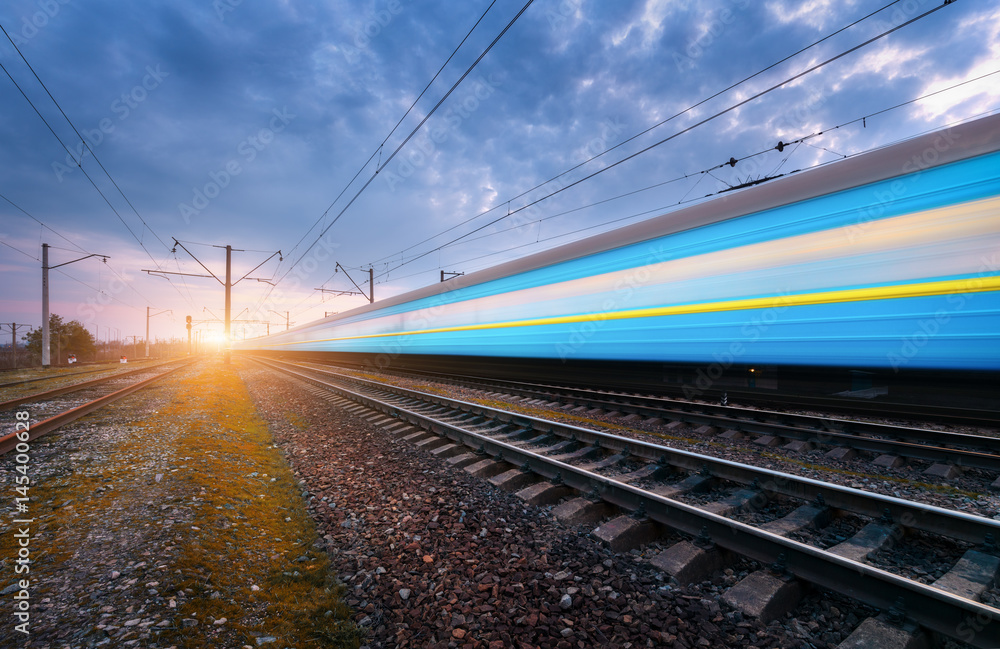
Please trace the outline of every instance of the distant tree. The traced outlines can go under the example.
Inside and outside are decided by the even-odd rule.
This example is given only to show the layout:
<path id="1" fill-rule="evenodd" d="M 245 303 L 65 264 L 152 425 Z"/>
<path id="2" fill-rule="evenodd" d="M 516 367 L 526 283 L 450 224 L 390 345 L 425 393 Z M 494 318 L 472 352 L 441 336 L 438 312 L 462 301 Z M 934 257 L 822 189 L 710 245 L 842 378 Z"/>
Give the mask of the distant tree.
<path id="1" fill-rule="evenodd" d="M 50 334 L 50 357 L 53 363 L 60 364 L 71 354 L 75 354 L 80 360 L 96 358 L 96 352 L 95 341 L 92 335 L 82 324 L 75 320 L 66 322 L 57 314 L 50 314 L 49 324 Z M 23 338 L 28 350 L 34 355 L 41 355 L 42 343 L 42 329 L 31 329 Z"/>

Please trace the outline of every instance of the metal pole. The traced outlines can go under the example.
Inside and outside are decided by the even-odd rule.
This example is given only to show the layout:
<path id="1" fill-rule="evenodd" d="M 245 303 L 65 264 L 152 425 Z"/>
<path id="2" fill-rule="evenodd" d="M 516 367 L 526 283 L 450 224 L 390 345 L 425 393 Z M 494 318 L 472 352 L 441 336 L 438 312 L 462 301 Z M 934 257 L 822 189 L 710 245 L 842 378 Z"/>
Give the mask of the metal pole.
<path id="1" fill-rule="evenodd" d="M 42 247 L 42 351 L 42 366 L 47 368 L 50 364 L 50 353 L 49 346 L 50 342 L 49 321 L 49 309 L 48 252 L 49 244 L 43 242 Z"/>
<path id="2" fill-rule="evenodd" d="M 224 362 L 228 365 L 231 361 L 231 289 L 232 285 L 231 278 L 231 257 L 232 249 L 231 245 L 226 245 L 226 272 L 225 295 L 225 341 Z"/>
<path id="3" fill-rule="evenodd" d="M 286 311 L 286 331 L 290 329 L 290 318 L 289 311 Z"/>
<path id="4" fill-rule="evenodd" d="M 16 323 L 12 323 L 12 340 L 13 362 L 13 368 L 16 369 L 17 367 L 17 356 L 16 335 L 16 331 L 17 327 Z"/>
<path id="5" fill-rule="evenodd" d="M 373 271 L 373 267 L 369 269 L 369 299 L 370 303 L 374 303 L 374 288 Z"/>
<path id="6" fill-rule="evenodd" d="M 149 330 L 150 312 L 150 308 L 151 307 L 147 306 L 146 311 L 146 322 L 145 345 L 145 358 L 149 358 L 150 354 L 149 345 Z"/>

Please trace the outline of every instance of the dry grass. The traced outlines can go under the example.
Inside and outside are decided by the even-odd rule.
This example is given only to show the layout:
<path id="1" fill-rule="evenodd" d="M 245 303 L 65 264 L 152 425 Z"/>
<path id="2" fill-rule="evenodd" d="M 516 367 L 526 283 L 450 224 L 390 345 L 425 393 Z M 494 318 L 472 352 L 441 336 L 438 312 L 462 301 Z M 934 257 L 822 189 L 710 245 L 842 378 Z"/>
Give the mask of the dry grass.
<path id="1" fill-rule="evenodd" d="M 246 389 L 232 368 L 216 364 L 211 372 L 204 372 L 184 385 L 187 392 L 203 396 L 197 402 L 180 404 L 175 416 L 189 421 L 182 442 L 195 470 L 186 473 L 191 492 L 196 491 L 201 499 L 193 526 L 201 529 L 184 548 L 177 565 L 185 578 L 177 586 L 195 591 L 180 611 L 184 618 L 196 614 L 201 619 L 226 617 L 232 630 L 245 633 L 249 644 L 251 630 L 278 637 L 281 647 L 358 647 L 359 633 L 350 621 L 350 611 L 340 600 L 340 588 L 334 582 L 326 555 L 311 548 L 316 539 L 315 526 L 304 507 L 297 483 L 274 443 L 265 423 L 258 417 Z M 189 636 L 181 629 L 171 641 L 188 648 L 211 646 L 196 634 Z M 297 428 L 305 427 L 305 420 L 293 412 L 285 416 Z M 172 412 L 159 413 L 163 421 L 172 421 Z M 223 596 L 211 598 L 217 590 Z"/>

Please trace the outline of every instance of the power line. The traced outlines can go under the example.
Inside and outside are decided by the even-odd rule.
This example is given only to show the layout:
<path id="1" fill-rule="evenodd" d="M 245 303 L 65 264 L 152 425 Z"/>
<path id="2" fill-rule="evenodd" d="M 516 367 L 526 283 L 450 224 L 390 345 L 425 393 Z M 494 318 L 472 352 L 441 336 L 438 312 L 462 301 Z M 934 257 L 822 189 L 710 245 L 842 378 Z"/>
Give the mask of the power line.
<path id="1" fill-rule="evenodd" d="M 863 123 L 874 117 L 984 79 L 1000 73 L 999 69 L 890 106 L 786 142 L 781 142 L 779 147 L 768 148 L 744 156 L 735 161 L 740 162 L 794 145 L 805 144 L 812 146 L 809 140 L 854 124 Z M 450 264 L 463 264 L 540 243 L 546 242 L 654 213 L 663 213 L 667 206 L 643 211 L 532 242 L 517 244 L 504 249 Z M 626 197 L 671 183 L 697 176 L 701 177 L 716 169 L 728 166 L 728 162 L 703 170 L 689 173 L 658 183 L 547 216 L 532 223 L 538 223 Z M 731 187 L 688 200 L 683 199 L 673 206 L 699 201 L 729 190 Z M 480 240 L 515 229 L 521 226 L 516 226 L 504 230 L 465 240 L 464 243 Z M 404 279 L 428 272 L 429 269 L 420 271 L 396 278 L 396 280 Z M 775 178 L 774 173 L 788 160 L 787 156 L 765 180 Z M 853 157 L 867 151 L 862 151 L 849 154 L 833 154 L 843 158 Z M 453 244 L 446 243 L 429 252 L 437 252 Z M 840 160 L 832 160 L 810 167 L 817 168 Z M 386 275 L 404 264 L 387 270 Z M 418 256 L 408 261 L 416 261 Z M 798 173 L 800 169 L 789 173 Z"/>
<path id="2" fill-rule="evenodd" d="M 63 271 L 58 269 L 54 269 L 55 271 L 72 280 L 90 289 L 99 294 L 106 295 L 111 299 L 122 304 L 123 305 L 136 310 L 140 310 L 134 305 L 130 304 L 99 288 L 86 283 L 78 278 Z"/>
<path id="3" fill-rule="evenodd" d="M 83 168 L 82 163 L 82 155 L 81 158 L 76 164 L 86 178 L 113 212 L 118 218 L 154 264 L 159 269 L 160 265 L 144 245 L 142 241 L 134 232 L 115 207 L 89 174 L 86 169 Z M 72 150 L 68 147 L 59 135 L 55 131 L 44 116 L 42 114 L 34 103 L 27 95 L 16 80 L 13 77 L 0 60 L 0 67 L 31 107 L 64 149 L 72 156 L 73 154 Z M 6 201 L 21 211 L 41 224 L 42 226 L 54 231 L 39 220 L 31 215 L 8 199 L 4 197 Z M 102 164 L 101 167 L 115 186 L 121 193 L 121 190 L 108 173 L 106 169 L 105 170 Z M 143 220 L 144 226 L 162 243 L 162 242 L 156 234 Z M 129 284 L 122 276 L 112 269 L 112 270 L 124 283 Z M 176 286 L 174 288 L 182 298 L 187 299 Z M 63 111 L 53 97 L 52 99 L 61 112 Z M 37 80 L 38 76 L 34 72 L 29 63 L 28 65 L 29 69 L 34 73 Z M 135 210 L 130 201 L 125 197 L 126 202 Z M 70 241 L 58 233 L 55 234 L 68 241 Z M 188 300 L 192 307 L 194 309 L 193 301 Z M 0 30 L 3 30 L 6 36 L 6 32 L 0 24 Z M 90 149 L 85 140 L 83 140 L 89 151 Z M 138 294 L 138 292 L 133 286 L 131 288 Z M 48 94 L 48 89 L 42 84 L 43 88 L 45 88 Z M 148 298 L 143 297 L 143 299 L 149 302 Z M 70 125 L 76 130 L 71 121 Z M 72 242 L 70 240 L 71 245 L 77 245 Z M 11 36 L 7 35 L 9 41 Z M 95 160 L 97 160 L 96 154 L 94 156 Z M 52 97 L 50 92 L 49 94 L 50 98 Z M 40 79 L 38 83 L 42 83 Z M 24 59 L 23 54 L 21 59 Z M 140 220 L 143 219 L 140 215 Z M 63 113 L 63 114 L 65 118 L 65 113 Z M 69 122 L 68 116 L 67 121 Z M 20 54 L 19 49 L 18 52 Z M 27 64 L 26 59 L 25 62 Z M 93 154 L 92 149 L 91 152 Z"/>
<path id="4" fill-rule="evenodd" d="M 24 251 L 1 240 L 0 239 L 0 244 L 12 249 L 40 263 L 41 260 L 28 253 L 24 252 Z"/>
<path id="5" fill-rule="evenodd" d="M 517 195 L 499 202 L 495 206 L 408 247 L 396 254 L 402 254 L 462 226 L 530 193 L 568 174 L 648 133 L 720 96 L 812 48 L 849 29 L 901 1 L 893 1 L 808 45 L 764 68 L 722 89 L 692 105 L 587 159 Z M 379 259 L 375 262 L 393 258 L 395 254 Z"/>
<path id="6" fill-rule="evenodd" d="M 0 67 L 30 105 L 63 147 L 68 152 L 72 155 L 72 151 L 62 140 L 17 82 L 10 74 L 0 60 Z M 92 179 L 88 172 L 82 166 L 82 156 L 78 166 L 87 179 L 94 187 L 115 214 L 133 237 L 147 253 L 148 256 L 149 253 L 142 244 L 141 240 L 136 236 L 134 232 L 118 211 Z"/>
<path id="7" fill-rule="evenodd" d="M 78 251 L 85 252 L 89 252 L 57 231 L 28 212 L 1 193 L 0 194 L 0 199 L 2 199 L 29 218 L 33 220 L 44 228 L 48 230 L 68 243 L 76 247 Z"/>
<path id="8" fill-rule="evenodd" d="M 515 214 L 595 177 L 697 128 L 713 120 L 753 101 L 785 85 L 805 76 L 866 46 L 953 3 L 952 2 L 939 5 L 907 21 L 889 29 L 820 63 L 814 65 L 772 86 L 709 116 L 679 131 L 621 159 L 551 192 L 466 233 L 444 244 L 444 246 L 465 238 Z M 421 254 L 386 271 L 383 275 L 437 251 L 434 249 Z"/>
<path id="9" fill-rule="evenodd" d="M 62 108 L 13 40 L 1 24 L 0 29 L 8 39 L 22 60 L 45 91 L 86 148 L 90 152 L 94 159 L 125 201 L 140 220 L 145 228 L 166 248 L 168 247 L 152 228 L 148 225 L 111 175 L 100 161 L 96 154 Z M 82 154 L 78 164 L 82 171 Z M 140 239 L 140 245 L 144 247 Z"/>
<path id="10" fill-rule="evenodd" d="M 285 272 L 276 283 L 280 283 L 343 215 L 374 180 L 380 171 L 387 166 L 437 110 L 450 96 L 479 63 L 492 49 L 535 0 L 528 0 L 518 13 L 514 16 L 502 30 L 426 115 L 411 131 L 386 160 L 371 176 L 319 235 L 316 239 Z M 263 299 L 265 300 L 271 291 L 269 290 Z"/>
<path id="11" fill-rule="evenodd" d="M 321 223 L 336 203 L 341 199 L 348 189 L 377 155 L 381 154 L 382 148 L 410 113 L 432 85 L 479 25 L 497 1 L 493 0 L 461 41 L 455 48 L 410 106 L 385 137 L 380 145 L 341 191 L 330 205 L 306 232 L 289 252 L 289 257 L 293 253 L 314 228 Z M 380 159 L 377 167 L 381 164 Z"/>
<path id="12" fill-rule="evenodd" d="M 82 252 L 90 254 L 90 251 L 82 247 L 43 222 L 39 219 L 2 194 L 0 194 L 1 198 L 14 207 L 22 213 L 36 222 L 41 226 L 67 242 L 76 248 L 75 250 L 50 246 L 50 248 L 74 252 Z M 106 267 L 138 296 L 147 303 L 152 304 L 152 301 L 144 295 L 133 286 L 111 265 L 104 263 Z M 34 259 L 40 262 L 39 258 L 31 257 Z M 23 254 L 27 254 L 22 251 L 18 250 Z M 98 289 L 93 289 L 100 292 L 102 292 Z M 191 303 L 193 306 L 193 299 Z"/>

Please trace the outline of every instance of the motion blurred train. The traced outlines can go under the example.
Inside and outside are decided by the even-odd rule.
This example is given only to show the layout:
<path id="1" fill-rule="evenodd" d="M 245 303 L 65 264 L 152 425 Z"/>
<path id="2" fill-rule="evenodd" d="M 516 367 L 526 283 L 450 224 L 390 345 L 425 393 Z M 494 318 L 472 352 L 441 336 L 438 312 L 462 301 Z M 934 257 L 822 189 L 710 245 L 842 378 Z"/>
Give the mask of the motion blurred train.
<path id="1" fill-rule="evenodd" d="M 694 394 L 729 389 L 801 389 L 873 396 L 893 385 L 923 386 L 925 391 L 953 388 L 993 391 L 1000 368 L 1000 114 L 914 138 L 815 169 L 795 173 L 638 223 L 384 300 L 270 336 L 234 343 L 234 350 L 329 358 L 376 367 L 414 368 L 581 383 L 610 382 L 657 391 L 657 387 L 683 387 Z"/>

